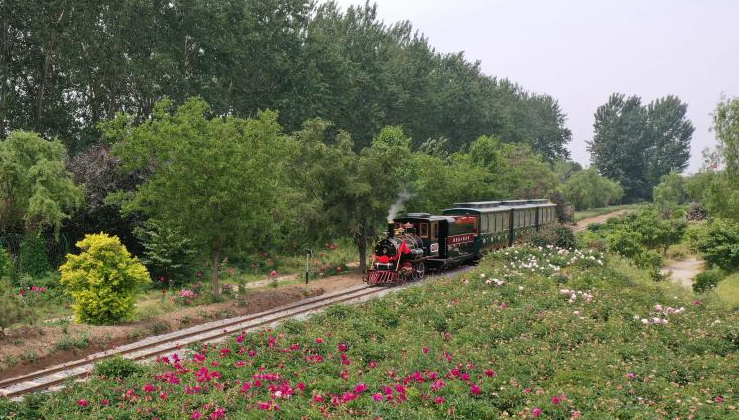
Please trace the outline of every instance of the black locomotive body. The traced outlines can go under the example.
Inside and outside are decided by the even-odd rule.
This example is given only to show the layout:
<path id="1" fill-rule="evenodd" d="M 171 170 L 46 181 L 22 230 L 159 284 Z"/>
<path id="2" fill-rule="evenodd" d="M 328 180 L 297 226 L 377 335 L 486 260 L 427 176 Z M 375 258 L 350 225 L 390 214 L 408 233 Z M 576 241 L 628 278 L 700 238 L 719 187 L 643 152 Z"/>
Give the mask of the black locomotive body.
<path id="1" fill-rule="evenodd" d="M 404 217 L 395 218 L 388 226 L 387 237 L 376 245 L 372 262 L 364 280 L 371 285 L 399 283 L 422 278 L 428 270 L 439 271 L 450 267 L 476 262 L 485 252 L 528 240 L 535 232 L 549 227 L 555 220 L 555 205 L 547 200 L 535 199 L 533 200 L 494 201 L 458 203 L 452 208 L 443 210 L 441 215 L 431 215 L 427 213 L 409 213 Z"/>

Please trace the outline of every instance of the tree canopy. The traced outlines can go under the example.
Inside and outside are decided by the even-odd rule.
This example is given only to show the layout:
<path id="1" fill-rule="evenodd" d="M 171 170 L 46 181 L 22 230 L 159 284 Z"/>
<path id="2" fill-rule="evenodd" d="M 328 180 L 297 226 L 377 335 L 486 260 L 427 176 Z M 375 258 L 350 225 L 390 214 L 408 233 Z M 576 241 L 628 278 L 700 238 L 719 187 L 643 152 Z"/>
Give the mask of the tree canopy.
<path id="1" fill-rule="evenodd" d="M 692 124 L 686 117 L 687 106 L 674 96 L 666 96 L 643 106 L 640 97 L 636 96 L 627 97 L 622 94 L 612 94 L 606 103 L 596 110 L 594 127 L 595 131 L 593 140 L 587 143 L 594 167 L 603 175 L 620 183 L 624 190 L 625 199 L 630 201 L 651 199 L 653 187 L 660 182 L 661 177 L 671 172 L 680 172 L 686 168 L 689 159 L 690 143 L 694 129 Z"/>
<path id="2" fill-rule="evenodd" d="M 592 208 L 604 207 L 614 203 L 620 199 L 623 195 L 623 190 L 619 184 L 608 179 L 598 174 L 594 167 L 589 169 L 575 173 L 562 184 L 560 188 L 568 203 L 572 204 L 576 210 L 581 210 Z"/>
<path id="3" fill-rule="evenodd" d="M 446 137 L 449 151 L 458 151 L 481 135 L 494 134 L 506 143 L 526 143 L 548 160 L 569 155 L 565 146 L 572 136 L 565 126 L 565 116 L 555 98 L 529 92 L 517 84 L 482 74 L 479 62 L 471 62 L 461 53 L 439 54 L 409 22 L 385 23 L 378 18 L 376 6 L 368 4 L 341 9 L 333 2 L 315 3 L 308 0 L 196 0 L 184 2 L 142 2 L 138 0 L 70 0 L 66 1 L 10 0 L 0 3 L 1 40 L 0 77 L 0 138 L 13 129 L 34 130 L 48 137 L 59 136 L 73 155 L 100 139 L 98 124 L 123 111 L 139 123 L 152 116 L 156 102 L 167 96 L 179 104 L 196 95 L 209 103 L 209 116 L 253 117 L 262 109 L 280 110 L 279 122 L 287 132 L 299 130 L 305 120 L 320 117 L 353 134 L 355 151 L 369 146 L 375 135 L 386 125 L 402 126 L 417 146 L 431 138 Z"/>
<path id="4" fill-rule="evenodd" d="M 159 101 L 155 108 L 153 119 L 128 129 L 115 150 L 122 156 L 124 169 L 152 167 L 154 172 L 138 189 L 126 207 L 141 209 L 161 226 L 178 231 L 210 254 L 213 265 L 213 293 L 218 294 L 218 267 L 224 252 L 233 252 L 254 246 L 274 235 L 276 228 L 272 218 L 273 206 L 284 182 L 286 155 L 291 153 L 288 142 L 282 134 L 275 112 L 265 111 L 250 119 L 207 117 L 208 104 L 199 99 L 191 99 L 173 110 L 170 100 Z"/>
<path id="5" fill-rule="evenodd" d="M 0 141 L 0 233 L 12 230 L 22 230 L 34 234 L 45 228 L 51 228 L 58 232 L 63 221 L 70 217 L 70 212 L 80 206 L 83 201 L 82 189 L 74 184 L 71 174 L 65 168 L 66 150 L 58 140 L 45 140 L 35 133 L 14 130 L 5 140 Z"/>

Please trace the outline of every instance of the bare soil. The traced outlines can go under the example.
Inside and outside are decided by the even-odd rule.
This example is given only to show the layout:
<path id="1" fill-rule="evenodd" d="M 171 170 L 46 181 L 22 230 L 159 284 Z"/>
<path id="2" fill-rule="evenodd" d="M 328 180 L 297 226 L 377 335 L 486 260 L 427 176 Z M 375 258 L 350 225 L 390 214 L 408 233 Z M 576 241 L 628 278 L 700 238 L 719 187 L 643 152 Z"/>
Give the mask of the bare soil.
<path id="1" fill-rule="evenodd" d="M 661 270 L 662 274 L 670 274 L 670 279 L 675 282 L 679 283 L 684 287 L 691 288 L 693 279 L 701 272 L 703 271 L 704 262 L 694 257 L 690 257 L 680 261 L 668 261 Z"/>
<path id="2" fill-rule="evenodd" d="M 97 352 L 140 340 L 147 337 L 185 328 L 215 320 L 245 315 L 264 311 L 309 297 L 344 289 L 361 284 L 362 278 L 360 272 L 356 271 L 344 275 L 312 280 L 307 285 L 284 281 L 276 287 L 257 287 L 250 290 L 243 304 L 236 300 L 191 307 L 184 307 L 161 316 L 149 318 L 141 321 L 110 326 L 95 326 L 84 324 L 71 324 L 65 327 L 60 325 L 50 326 L 20 326 L 9 331 L 5 337 L 0 338 L 0 379 L 10 378 L 69 361 L 76 360 Z M 15 364 L 8 366 L 8 360 L 16 360 Z"/>

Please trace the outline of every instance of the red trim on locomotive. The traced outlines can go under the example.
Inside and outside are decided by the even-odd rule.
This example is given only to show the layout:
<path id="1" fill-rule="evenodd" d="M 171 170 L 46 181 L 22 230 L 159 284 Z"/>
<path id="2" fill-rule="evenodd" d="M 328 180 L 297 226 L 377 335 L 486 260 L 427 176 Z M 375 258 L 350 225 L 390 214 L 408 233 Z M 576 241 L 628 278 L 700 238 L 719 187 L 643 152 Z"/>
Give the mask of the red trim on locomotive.
<path id="1" fill-rule="evenodd" d="M 475 238 L 475 234 L 461 234 L 463 235 L 448 236 L 446 241 L 447 245 L 451 245 L 465 243 L 473 242 Z"/>

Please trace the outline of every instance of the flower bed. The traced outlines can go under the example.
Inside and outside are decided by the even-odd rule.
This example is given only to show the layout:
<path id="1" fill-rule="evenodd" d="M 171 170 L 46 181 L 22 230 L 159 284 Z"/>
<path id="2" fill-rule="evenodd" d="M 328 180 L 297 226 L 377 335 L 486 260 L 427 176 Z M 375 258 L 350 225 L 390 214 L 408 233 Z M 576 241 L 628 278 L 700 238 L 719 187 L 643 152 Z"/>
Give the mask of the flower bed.
<path id="1" fill-rule="evenodd" d="M 438 281 L 356 307 L 335 306 L 305 322 L 288 321 L 279 329 L 239 335 L 224 344 L 199 348 L 186 358 L 164 357 L 140 374 L 122 379 L 94 379 L 53 394 L 28 399 L 22 403 L 0 402 L 0 413 L 18 412 L 22 419 L 41 413 L 47 418 L 183 419 L 456 418 L 737 418 L 739 329 L 737 315 L 665 293 L 662 285 L 650 283 L 646 274 L 635 271 L 618 257 L 549 248 L 518 248 L 492 254 L 464 276 Z M 669 319 L 669 323 L 641 322 L 655 318 Z"/>

